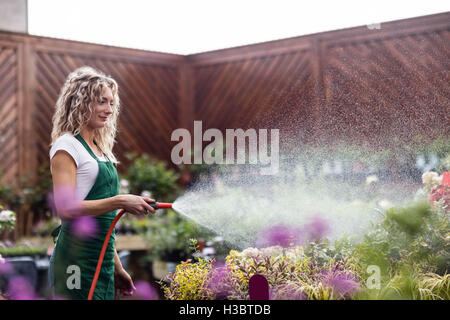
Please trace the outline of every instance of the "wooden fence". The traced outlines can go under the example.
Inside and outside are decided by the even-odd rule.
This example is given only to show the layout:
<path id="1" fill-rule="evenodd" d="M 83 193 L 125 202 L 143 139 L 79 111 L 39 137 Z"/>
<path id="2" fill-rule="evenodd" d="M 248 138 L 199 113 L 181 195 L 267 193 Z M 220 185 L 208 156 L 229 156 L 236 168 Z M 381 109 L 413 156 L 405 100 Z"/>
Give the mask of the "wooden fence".
<path id="1" fill-rule="evenodd" d="M 388 142 L 394 136 L 407 140 L 419 135 L 430 136 L 431 129 L 450 136 L 450 12 L 381 24 L 379 30 L 365 26 L 185 56 L 121 48 L 12 33 L 0 32 L 0 168 L 3 174 L 1 183 L 10 183 L 27 173 L 36 174 L 38 166 L 49 164 L 48 157 L 52 115 L 59 90 L 67 75 L 76 68 L 83 65 L 93 66 L 114 77 L 118 82 L 123 107 L 119 121 L 119 133 L 114 151 L 122 163 L 121 170 L 129 163 L 123 156 L 126 151 L 146 152 L 162 159 L 169 160 L 172 146 L 170 135 L 175 128 L 192 128 L 194 120 L 203 120 L 203 128 L 280 128 L 280 139 L 288 135 L 305 144 L 313 142 L 330 143 L 341 140 L 377 145 Z"/>

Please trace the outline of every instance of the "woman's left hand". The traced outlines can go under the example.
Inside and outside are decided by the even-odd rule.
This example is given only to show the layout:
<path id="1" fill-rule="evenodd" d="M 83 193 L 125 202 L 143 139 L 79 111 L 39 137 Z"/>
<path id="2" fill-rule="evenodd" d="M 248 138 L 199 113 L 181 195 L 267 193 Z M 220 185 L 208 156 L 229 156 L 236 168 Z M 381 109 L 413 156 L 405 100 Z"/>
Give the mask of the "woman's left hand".
<path id="1" fill-rule="evenodd" d="M 126 296 L 130 296 L 133 295 L 133 294 L 136 289 L 132 280 L 129 274 L 123 268 L 114 272 L 114 285 L 116 290 L 120 290 L 121 293 Z"/>

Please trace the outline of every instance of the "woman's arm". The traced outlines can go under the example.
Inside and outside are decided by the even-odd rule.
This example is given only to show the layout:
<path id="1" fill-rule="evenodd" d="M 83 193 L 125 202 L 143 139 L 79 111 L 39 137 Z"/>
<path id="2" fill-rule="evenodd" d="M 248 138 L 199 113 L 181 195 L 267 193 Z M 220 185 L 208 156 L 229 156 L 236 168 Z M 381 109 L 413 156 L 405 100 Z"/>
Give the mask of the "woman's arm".
<path id="1" fill-rule="evenodd" d="M 116 249 L 115 250 L 114 259 L 115 271 L 113 272 L 117 273 L 122 271 L 123 270 L 123 266 L 122 265 Z"/>
<path id="2" fill-rule="evenodd" d="M 132 195 L 119 195 L 108 198 L 96 200 L 76 200 L 75 192 L 76 182 L 76 164 L 72 157 L 65 151 L 59 149 L 53 157 L 51 161 L 55 208 L 61 219 L 72 219 L 82 215 L 87 215 L 94 216 L 101 215 L 114 210 L 123 208 L 128 212 L 134 214 L 139 215 L 148 214 L 147 210 L 154 213 L 154 209 L 146 202 L 154 202 L 154 200 L 149 198 Z"/>
<path id="3" fill-rule="evenodd" d="M 118 256 L 116 248 L 115 251 L 114 260 L 115 264 L 114 277 L 114 282 L 115 288 L 120 290 L 122 294 L 128 296 L 133 294 L 136 289 L 132 280 L 132 279 L 128 273 L 123 267 L 120 261 L 120 259 Z"/>

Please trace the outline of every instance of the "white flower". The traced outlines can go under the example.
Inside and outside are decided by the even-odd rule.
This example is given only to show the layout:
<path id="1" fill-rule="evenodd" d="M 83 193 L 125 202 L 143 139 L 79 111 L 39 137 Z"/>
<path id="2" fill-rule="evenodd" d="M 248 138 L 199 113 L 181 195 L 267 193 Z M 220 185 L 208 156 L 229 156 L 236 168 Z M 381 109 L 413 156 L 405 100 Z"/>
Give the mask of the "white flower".
<path id="1" fill-rule="evenodd" d="M 0 221 L 5 222 L 11 221 L 15 221 L 15 215 L 13 211 L 8 210 L 4 210 L 0 212 Z"/>
<path id="2" fill-rule="evenodd" d="M 121 179 L 120 181 L 120 185 L 123 187 L 128 187 L 129 185 L 129 181 L 125 179 Z"/>
<path id="3" fill-rule="evenodd" d="M 255 248 L 250 247 L 242 251 L 242 255 L 249 257 L 256 256 L 260 254 L 259 250 L 256 248 Z"/>
<path id="4" fill-rule="evenodd" d="M 367 175 L 366 181 L 366 185 L 370 185 L 371 184 L 379 181 L 378 177 L 375 175 L 369 175 L 368 177 Z"/>
<path id="5" fill-rule="evenodd" d="M 151 192 L 147 190 L 145 190 L 141 192 L 141 196 L 144 197 L 149 197 L 147 198 L 151 197 Z"/>
<path id="6" fill-rule="evenodd" d="M 436 181 L 439 181 L 439 176 L 436 172 L 430 171 L 432 172 L 425 172 L 422 176 L 422 180 L 423 184 L 427 185 L 431 185 L 436 184 Z"/>
<path id="7" fill-rule="evenodd" d="M 440 176 L 433 178 L 433 184 L 438 184 L 436 185 L 442 184 L 443 177 L 441 174 Z"/>
<path id="8" fill-rule="evenodd" d="M 393 206 L 391 202 L 389 200 L 383 199 L 379 201 L 378 204 L 382 209 L 386 210 L 392 207 Z"/>

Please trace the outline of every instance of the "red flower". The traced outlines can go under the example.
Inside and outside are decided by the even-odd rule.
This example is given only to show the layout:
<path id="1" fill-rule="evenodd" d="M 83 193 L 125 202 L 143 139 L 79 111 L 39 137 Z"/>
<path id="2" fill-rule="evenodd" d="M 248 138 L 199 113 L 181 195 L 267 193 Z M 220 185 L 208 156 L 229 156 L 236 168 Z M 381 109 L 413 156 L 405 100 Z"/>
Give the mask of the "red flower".
<path id="1" fill-rule="evenodd" d="M 450 212 L 450 170 L 449 172 L 445 172 L 443 173 L 443 177 L 442 184 L 434 186 L 431 190 L 430 195 L 429 195 L 427 200 L 431 203 L 443 200 L 446 212 Z"/>

